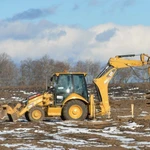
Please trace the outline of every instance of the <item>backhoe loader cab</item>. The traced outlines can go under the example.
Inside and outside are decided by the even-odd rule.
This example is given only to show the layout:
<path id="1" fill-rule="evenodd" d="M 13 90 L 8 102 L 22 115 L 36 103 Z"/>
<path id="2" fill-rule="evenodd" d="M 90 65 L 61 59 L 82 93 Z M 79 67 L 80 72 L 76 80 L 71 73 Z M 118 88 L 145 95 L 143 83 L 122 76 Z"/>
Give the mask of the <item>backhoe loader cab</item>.
<path id="1" fill-rule="evenodd" d="M 52 76 L 51 80 L 52 86 L 52 90 L 54 95 L 54 99 L 55 105 L 61 105 L 66 98 L 71 94 L 77 94 L 81 96 L 86 100 L 88 100 L 88 94 L 86 81 L 85 79 L 86 73 L 78 72 L 80 73 L 74 72 L 76 73 L 67 73 L 61 72 L 63 73 L 56 73 Z"/>

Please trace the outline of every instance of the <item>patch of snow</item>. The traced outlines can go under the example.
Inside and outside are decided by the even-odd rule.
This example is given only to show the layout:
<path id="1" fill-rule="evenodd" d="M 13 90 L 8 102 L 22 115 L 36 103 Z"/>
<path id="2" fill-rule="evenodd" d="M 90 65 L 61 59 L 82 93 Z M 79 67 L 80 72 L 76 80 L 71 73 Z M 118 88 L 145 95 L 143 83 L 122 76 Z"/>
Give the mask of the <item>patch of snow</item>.
<path id="1" fill-rule="evenodd" d="M 73 138 L 69 138 L 57 135 L 54 135 L 53 138 L 55 139 L 52 139 L 40 140 L 40 142 L 57 143 L 69 144 L 74 145 L 88 145 L 88 142 L 84 140 Z"/>
<path id="2" fill-rule="evenodd" d="M 148 114 L 148 112 L 147 111 L 143 111 L 140 113 Z"/>
<path id="3" fill-rule="evenodd" d="M 20 97 L 16 97 L 14 96 L 10 98 L 15 99 L 17 100 L 21 98 Z"/>
<path id="4" fill-rule="evenodd" d="M 143 127 L 143 125 L 138 125 L 137 123 L 133 122 L 131 123 L 127 122 L 121 126 L 117 127 L 118 126 L 112 126 L 103 128 L 95 129 L 89 129 L 85 127 L 84 128 L 76 127 L 80 124 L 82 124 L 82 122 L 78 123 L 75 121 L 65 121 L 63 122 L 43 122 L 41 123 L 46 124 L 53 127 L 59 131 L 54 133 L 47 132 L 49 131 L 40 130 L 40 124 L 33 126 L 33 128 L 22 128 L 20 127 L 13 130 L 9 130 L 9 128 L 5 127 L 3 131 L 0 131 L 0 135 L 9 134 L 13 134 L 13 137 L 18 137 L 18 139 L 23 138 L 27 139 L 32 137 L 33 141 L 35 139 L 37 134 L 41 134 L 45 136 L 44 138 L 39 139 L 38 143 L 50 146 L 46 148 L 44 147 L 41 148 L 35 145 L 29 144 L 20 143 L 16 144 L 3 144 L 3 146 L 5 146 L 9 148 L 13 148 L 17 150 L 25 150 L 27 149 L 32 150 L 30 149 L 39 150 L 47 150 L 52 148 L 56 150 L 61 149 L 65 149 L 61 146 L 56 147 L 56 145 L 63 144 L 67 144 L 74 145 L 78 146 L 79 150 L 82 147 L 109 147 L 113 146 L 110 144 L 100 143 L 98 139 L 102 137 L 109 139 L 107 140 L 112 139 L 118 141 L 123 144 L 120 146 L 123 147 L 127 149 L 134 149 L 139 150 L 139 147 L 150 146 L 150 143 L 146 141 L 135 141 L 134 136 L 131 136 L 134 138 L 130 138 L 130 135 L 138 135 L 142 137 L 145 137 L 150 136 L 149 131 L 150 131 L 150 127 L 144 130 L 149 132 L 142 132 L 127 131 L 121 130 L 121 128 L 125 128 L 134 130 L 135 129 L 139 127 Z M 74 138 L 66 136 L 64 136 L 68 134 L 77 134 L 92 135 L 92 137 L 88 139 L 82 139 L 82 137 L 78 138 Z M 6 139 L 0 136 L 0 140 L 3 141 Z M 75 150 L 77 149 L 71 148 L 67 150 Z M 107 121 L 112 122 L 111 118 Z M 94 123 L 98 121 L 90 121 Z M 34 132 L 30 133 L 30 131 L 31 130 Z M 103 121 L 99 121 L 100 124 Z M 95 139 L 94 135 L 96 135 Z"/>
<path id="5" fill-rule="evenodd" d="M 119 86 L 117 87 L 111 87 L 111 89 L 121 89 L 121 87 Z"/>
<path id="6" fill-rule="evenodd" d="M 16 128 L 15 131 L 21 131 L 22 133 L 22 130 L 25 132 L 35 129 L 33 128 Z"/>
<path id="7" fill-rule="evenodd" d="M 123 134 L 123 132 L 121 132 L 121 131 L 116 128 L 118 127 L 107 127 L 102 130 L 103 133 L 116 134 Z"/>
<path id="8" fill-rule="evenodd" d="M 0 137 L 0 141 L 2 141 L 6 140 L 6 138 Z"/>
<path id="9" fill-rule="evenodd" d="M 21 90 L 19 91 L 26 95 L 30 95 L 37 94 L 37 92 L 28 92 Z"/>
<path id="10" fill-rule="evenodd" d="M 147 116 L 148 112 L 146 111 L 142 111 L 140 115 L 138 116 L 144 116 L 142 117 Z"/>
<path id="11" fill-rule="evenodd" d="M 24 133 L 25 133 L 33 129 L 34 128 L 17 128 L 13 130 L 6 130 L 0 131 L 0 135 L 8 134 L 12 134 L 13 133 L 14 137 L 17 133 L 19 136 L 21 132 L 21 134 Z"/>
<path id="12" fill-rule="evenodd" d="M 56 125 L 56 123 L 54 122 L 44 122 L 44 124 L 51 125 Z"/>
<path id="13" fill-rule="evenodd" d="M 150 128 L 146 128 L 145 131 L 150 131 Z"/>
<path id="14" fill-rule="evenodd" d="M 133 88 L 127 89 L 131 91 L 134 90 L 138 90 L 139 88 L 140 87 L 135 87 Z"/>
<path id="15" fill-rule="evenodd" d="M 150 142 L 145 141 L 141 141 L 136 143 L 139 145 L 144 145 L 148 146 L 149 145 L 150 147 Z"/>
<path id="16" fill-rule="evenodd" d="M 92 141 L 99 139 L 97 138 L 92 138 L 87 140 Z"/>
<path id="17" fill-rule="evenodd" d="M 108 130 L 109 133 L 106 132 L 105 131 L 105 130 L 100 130 L 99 131 L 104 131 L 105 132 L 100 132 L 97 131 L 99 130 L 96 130 L 95 131 L 97 132 L 92 132 L 95 130 L 94 129 L 90 129 L 90 130 L 86 128 L 68 128 L 61 126 L 60 126 L 57 128 L 61 129 L 59 134 L 62 133 L 60 134 L 75 133 L 77 134 L 78 133 L 82 134 L 83 133 L 88 134 L 92 134 L 99 135 L 104 137 L 111 138 L 121 141 L 122 143 L 126 143 L 131 142 L 136 140 L 132 138 L 128 138 L 124 136 L 120 136 L 111 134 L 110 133 Z M 121 132 L 116 129 L 114 132 L 114 134 L 121 134 Z M 110 130 L 111 129 L 113 130 L 113 126 L 112 129 L 110 126 Z"/>
<path id="18" fill-rule="evenodd" d="M 45 131 L 41 130 L 36 130 L 33 132 L 38 133 L 45 133 Z"/>
<path id="19" fill-rule="evenodd" d="M 45 147 L 43 147 L 41 148 L 34 145 L 28 144 L 19 143 L 17 144 L 0 144 L 3 146 L 10 148 L 15 148 L 17 150 L 28 150 L 26 149 L 31 150 L 49 150 L 49 148 Z M 17 149 L 17 147 L 18 147 L 18 148 Z"/>
<path id="20" fill-rule="evenodd" d="M 3 146 L 10 148 L 19 146 L 23 145 L 21 143 L 15 144 L 10 144 L 6 143 L 8 144 L 0 144 Z"/>
<path id="21" fill-rule="evenodd" d="M 77 124 L 74 124 L 78 122 L 76 121 L 70 121 L 72 120 L 68 121 L 58 122 L 55 123 L 57 124 L 64 125 L 69 127 L 78 126 Z"/>
<path id="22" fill-rule="evenodd" d="M 125 145 L 121 145 L 121 147 L 128 149 L 132 149 L 133 150 L 133 149 L 137 150 L 141 150 L 141 149 L 137 147 L 139 146 L 131 146 Z"/>
<path id="23" fill-rule="evenodd" d="M 120 97 L 122 96 L 112 96 L 110 97 L 116 100 L 119 99 L 119 100 L 122 99 L 122 100 L 129 99 L 129 97 L 124 97 L 126 96 Z"/>
<path id="24" fill-rule="evenodd" d="M 131 118 L 133 116 L 131 115 L 127 115 L 123 116 L 118 116 L 118 118 Z"/>
<path id="25" fill-rule="evenodd" d="M 123 133 L 131 135 L 132 134 L 133 135 L 137 135 L 145 137 L 149 137 L 150 136 L 149 132 L 139 132 L 127 131 L 123 131 Z"/>
<path id="26" fill-rule="evenodd" d="M 0 98 L 0 100 L 4 101 L 6 99 L 4 98 Z"/>
<path id="27" fill-rule="evenodd" d="M 144 127 L 144 125 L 139 125 L 134 122 L 130 123 L 129 122 L 125 124 L 127 125 L 125 125 L 119 126 L 122 128 L 128 128 L 132 130 L 134 130 L 139 127 Z"/>

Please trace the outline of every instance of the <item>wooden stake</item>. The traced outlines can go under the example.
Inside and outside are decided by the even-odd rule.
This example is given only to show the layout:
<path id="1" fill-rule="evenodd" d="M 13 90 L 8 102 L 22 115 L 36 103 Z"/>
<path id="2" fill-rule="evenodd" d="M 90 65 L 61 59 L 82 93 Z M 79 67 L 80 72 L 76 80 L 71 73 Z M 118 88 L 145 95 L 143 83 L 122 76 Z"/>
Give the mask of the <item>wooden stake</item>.
<path id="1" fill-rule="evenodd" d="M 131 113 L 133 119 L 134 117 L 134 104 L 131 104 Z"/>

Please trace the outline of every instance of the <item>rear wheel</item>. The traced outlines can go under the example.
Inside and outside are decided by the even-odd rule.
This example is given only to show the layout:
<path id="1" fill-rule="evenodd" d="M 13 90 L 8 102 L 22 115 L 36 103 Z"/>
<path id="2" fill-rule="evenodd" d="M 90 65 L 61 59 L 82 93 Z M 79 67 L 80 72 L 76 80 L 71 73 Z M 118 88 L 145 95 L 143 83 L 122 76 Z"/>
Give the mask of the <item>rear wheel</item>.
<path id="1" fill-rule="evenodd" d="M 83 102 L 79 100 L 72 100 L 68 102 L 67 102 L 64 107 L 63 109 L 62 116 L 65 120 L 84 120 L 87 116 L 88 111 L 87 110 L 87 105 Z"/>
<path id="2" fill-rule="evenodd" d="M 41 121 L 43 120 L 45 115 L 44 114 L 44 110 L 40 107 L 35 107 L 31 108 L 28 112 L 28 113 L 24 114 L 26 115 L 26 118 L 27 120 L 36 122 Z"/>

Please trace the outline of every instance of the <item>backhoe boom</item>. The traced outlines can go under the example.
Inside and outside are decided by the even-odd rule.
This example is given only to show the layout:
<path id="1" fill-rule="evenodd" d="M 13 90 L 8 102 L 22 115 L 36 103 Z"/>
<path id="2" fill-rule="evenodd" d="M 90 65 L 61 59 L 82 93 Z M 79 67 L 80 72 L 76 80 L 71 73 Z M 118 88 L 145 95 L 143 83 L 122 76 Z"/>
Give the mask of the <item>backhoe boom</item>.
<path id="1" fill-rule="evenodd" d="M 140 58 L 139 60 L 133 59 L 124 59 L 130 57 L 134 57 L 138 55 L 132 54 L 130 55 L 119 55 L 113 58 L 110 58 L 107 65 L 103 71 L 93 80 L 95 81 L 93 81 L 96 86 L 97 91 L 99 100 L 101 101 L 100 104 L 101 111 L 100 114 L 101 115 L 109 114 L 110 112 L 110 107 L 108 95 L 108 85 L 110 81 L 116 73 L 117 69 L 122 68 L 133 67 L 137 67 L 146 65 L 150 65 L 150 56 L 149 56 L 146 54 L 140 54 Z M 97 115 L 99 115 L 98 113 Z"/>

